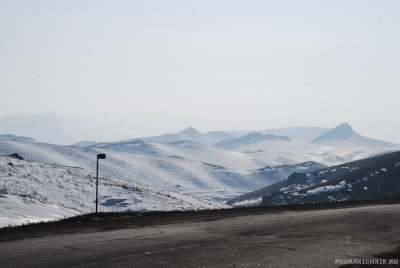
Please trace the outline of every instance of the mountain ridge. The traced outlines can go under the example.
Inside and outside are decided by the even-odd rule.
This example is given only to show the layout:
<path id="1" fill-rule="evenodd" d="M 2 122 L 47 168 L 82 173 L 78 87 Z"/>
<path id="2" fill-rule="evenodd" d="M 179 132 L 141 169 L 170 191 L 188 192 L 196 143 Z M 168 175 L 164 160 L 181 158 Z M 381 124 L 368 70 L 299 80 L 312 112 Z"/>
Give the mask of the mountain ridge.
<path id="1" fill-rule="evenodd" d="M 246 135 L 245 136 L 232 139 L 224 140 L 213 144 L 214 147 L 227 149 L 231 147 L 241 145 L 245 145 L 257 143 L 266 140 L 279 140 L 288 141 L 292 140 L 288 137 L 284 136 L 280 136 L 269 134 L 262 134 L 257 132 L 253 132 Z"/>

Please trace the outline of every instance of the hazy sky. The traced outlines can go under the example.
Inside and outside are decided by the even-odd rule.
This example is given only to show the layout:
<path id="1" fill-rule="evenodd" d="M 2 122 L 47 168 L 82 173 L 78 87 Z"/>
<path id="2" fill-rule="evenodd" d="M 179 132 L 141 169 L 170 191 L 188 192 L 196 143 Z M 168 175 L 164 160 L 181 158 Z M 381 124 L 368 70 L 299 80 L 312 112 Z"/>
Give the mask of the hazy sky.
<path id="1" fill-rule="evenodd" d="M 52 112 L 62 115 L 115 116 L 149 117 L 158 119 L 171 118 L 176 119 L 230 122 L 239 128 L 250 126 L 261 129 L 286 126 L 334 126 L 343 122 L 376 122 L 382 120 L 400 123 L 400 1 L 368 0 L 262 1 L 187 1 L 81 1 L 32 1 L 0 0 L 0 117 L 13 115 Z"/>

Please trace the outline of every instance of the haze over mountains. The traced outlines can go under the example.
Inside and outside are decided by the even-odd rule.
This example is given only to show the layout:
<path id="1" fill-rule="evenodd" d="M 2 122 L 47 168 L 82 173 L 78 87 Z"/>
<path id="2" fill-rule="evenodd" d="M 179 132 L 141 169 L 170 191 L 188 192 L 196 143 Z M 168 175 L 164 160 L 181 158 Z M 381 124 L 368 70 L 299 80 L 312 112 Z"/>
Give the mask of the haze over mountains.
<path id="1" fill-rule="evenodd" d="M 10 134 L 30 137 L 38 141 L 48 143 L 63 145 L 69 145 L 86 140 L 116 140 L 130 137 L 118 134 L 114 134 L 108 129 L 108 131 L 98 132 L 64 117 L 51 113 L 46 113 L 44 114 L 11 116 L 2 118 L 0 118 L 0 134 Z"/>
<path id="2" fill-rule="evenodd" d="M 131 119 L 120 119 L 117 123 L 106 117 L 102 120 L 98 119 L 80 118 L 68 118 L 51 113 L 46 114 L 26 115 L 12 116 L 0 118 L 0 134 L 10 134 L 29 137 L 41 142 L 64 145 L 68 145 L 77 144 L 77 146 L 87 146 L 93 144 L 93 141 L 102 142 L 112 142 L 133 139 L 139 139 L 147 141 L 172 142 L 183 140 L 188 140 L 201 143 L 210 144 L 228 139 L 239 138 L 251 133 L 257 133 L 288 137 L 292 140 L 308 143 L 314 140 L 332 128 L 314 127 L 289 127 L 272 129 L 256 130 L 241 130 L 211 131 L 202 133 L 191 127 L 176 133 L 171 133 L 154 136 L 139 136 L 137 134 L 141 128 L 146 129 L 149 123 L 145 120 Z M 159 125 L 164 125 L 168 122 L 158 122 Z M 396 143 L 400 137 L 392 140 Z M 395 133 L 398 130 L 392 129 Z"/>

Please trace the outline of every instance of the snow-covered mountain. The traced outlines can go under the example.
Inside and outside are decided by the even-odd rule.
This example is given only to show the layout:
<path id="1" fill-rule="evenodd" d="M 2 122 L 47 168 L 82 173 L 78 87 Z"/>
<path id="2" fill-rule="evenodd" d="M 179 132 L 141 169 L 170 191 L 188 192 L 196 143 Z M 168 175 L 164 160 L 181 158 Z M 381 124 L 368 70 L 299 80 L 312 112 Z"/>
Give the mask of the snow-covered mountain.
<path id="1" fill-rule="evenodd" d="M 355 132 L 351 126 L 347 123 L 344 123 L 328 131 L 312 141 L 311 143 L 327 145 L 337 147 L 392 147 L 394 144 L 387 142 L 369 138 L 363 136 Z"/>
<path id="2" fill-rule="evenodd" d="M 96 180 L 95 173 L 76 167 L 43 164 L 29 161 L 9 156 L 0 156 L 0 176 L 2 180 L 2 186 L 0 186 L 0 228 L 9 225 L 17 225 L 30 222 L 46 221 L 95 211 L 95 184 Z M 169 191 L 111 178 L 100 176 L 99 181 L 99 211 L 121 211 L 184 210 L 215 209 L 228 207 L 220 203 Z"/>

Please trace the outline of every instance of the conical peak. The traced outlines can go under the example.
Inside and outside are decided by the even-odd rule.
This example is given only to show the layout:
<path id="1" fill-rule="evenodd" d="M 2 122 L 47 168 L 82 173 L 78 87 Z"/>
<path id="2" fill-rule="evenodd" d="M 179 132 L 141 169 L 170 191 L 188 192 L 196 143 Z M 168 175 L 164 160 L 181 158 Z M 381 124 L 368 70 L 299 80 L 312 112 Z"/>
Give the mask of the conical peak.
<path id="1" fill-rule="evenodd" d="M 354 133 L 354 131 L 352 127 L 347 123 L 342 123 L 344 124 L 341 124 L 333 129 L 334 130 L 339 130 L 347 132 Z"/>
<path id="2" fill-rule="evenodd" d="M 312 143 L 316 143 L 329 140 L 342 140 L 351 138 L 354 134 L 356 134 L 352 128 L 348 123 L 344 123 L 323 134 L 314 140 Z"/>
<path id="3" fill-rule="evenodd" d="M 181 133 L 185 133 L 189 134 L 194 133 L 192 134 L 196 133 L 196 134 L 200 132 L 198 131 L 194 128 L 193 127 L 189 127 L 185 129 L 180 132 Z"/>

